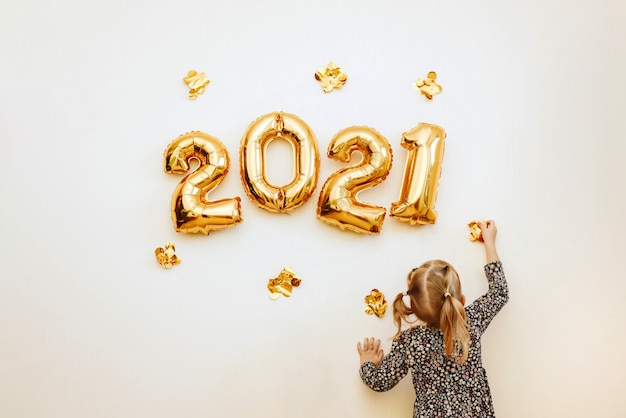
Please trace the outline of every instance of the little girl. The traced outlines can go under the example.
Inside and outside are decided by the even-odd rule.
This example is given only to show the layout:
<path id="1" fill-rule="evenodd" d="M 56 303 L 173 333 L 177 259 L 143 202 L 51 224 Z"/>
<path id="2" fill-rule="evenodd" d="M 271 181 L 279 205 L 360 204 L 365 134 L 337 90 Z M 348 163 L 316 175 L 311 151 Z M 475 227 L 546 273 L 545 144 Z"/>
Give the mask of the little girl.
<path id="1" fill-rule="evenodd" d="M 410 370 L 416 395 L 413 417 L 495 417 L 490 390 L 481 358 L 481 337 L 492 320 L 508 300 L 508 289 L 501 263 L 496 250 L 495 241 L 497 230 L 493 220 L 479 223 L 485 248 L 487 263 L 484 268 L 489 290 L 466 308 L 457 271 L 449 264 L 440 260 L 428 261 L 408 274 L 408 292 L 398 294 L 393 303 L 393 318 L 398 330 L 394 338 L 390 353 L 384 356 L 378 339 L 368 338 L 357 345 L 361 363 L 360 374 L 364 383 L 375 391 L 386 391 L 394 387 Z M 408 318 L 412 314 L 422 323 L 401 332 L 402 322 L 415 323 Z"/>

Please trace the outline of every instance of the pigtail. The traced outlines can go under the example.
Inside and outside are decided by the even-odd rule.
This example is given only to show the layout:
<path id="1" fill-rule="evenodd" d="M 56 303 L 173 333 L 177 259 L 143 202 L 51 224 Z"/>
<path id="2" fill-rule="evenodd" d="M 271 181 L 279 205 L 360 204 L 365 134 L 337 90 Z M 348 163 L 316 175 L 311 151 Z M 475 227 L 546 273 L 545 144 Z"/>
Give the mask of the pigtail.
<path id="1" fill-rule="evenodd" d="M 453 358 L 458 364 L 462 364 L 467 360 L 469 348 L 469 337 L 468 325 L 466 321 L 466 313 L 463 304 L 446 289 L 442 296 L 443 302 L 441 306 L 439 322 L 443 335 L 445 355 L 449 358 Z M 454 274 L 447 267 L 444 276 L 444 282 L 449 290 L 451 283 L 450 274 Z"/>
<path id="2" fill-rule="evenodd" d="M 393 309 L 393 321 L 397 327 L 397 331 L 393 338 L 395 339 L 400 335 L 403 321 L 408 321 L 408 317 L 412 312 L 410 308 L 405 305 L 403 298 L 404 294 L 400 292 L 395 298 L 392 305 Z"/>

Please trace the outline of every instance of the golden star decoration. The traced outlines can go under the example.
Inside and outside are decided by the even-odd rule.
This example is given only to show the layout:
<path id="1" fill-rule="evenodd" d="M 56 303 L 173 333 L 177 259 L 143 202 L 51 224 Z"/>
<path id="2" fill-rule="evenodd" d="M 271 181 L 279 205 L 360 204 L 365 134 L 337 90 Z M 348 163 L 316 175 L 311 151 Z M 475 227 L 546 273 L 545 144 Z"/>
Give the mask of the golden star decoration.
<path id="1" fill-rule="evenodd" d="M 175 255 L 175 247 L 173 243 L 170 242 L 165 245 L 165 249 L 160 247 L 155 249 L 156 258 L 160 265 L 167 269 L 171 268 L 175 265 L 179 264 L 181 260 Z"/>
<path id="2" fill-rule="evenodd" d="M 467 224 L 470 229 L 470 232 L 469 237 L 470 241 L 478 241 L 483 242 L 482 231 L 477 222 L 485 222 L 481 220 L 482 221 L 473 221 Z"/>
<path id="3" fill-rule="evenodd" d="M 377 289 L 372 289 L 369 295 L 365 296 L 364 300 L 366 304 L 365 313 L 369 315 L 375 315 L 380 318 L 385 314 L 387 306 L 387 302 L 385 299 L 385 295 Z"/>
<path id="4" fill-rule="evenodd" d="M 199 94 L 203 94 L 207 85 L 210 83 L 210 80 L 206 78 L 204 73 L 198 73 L 194 70 L 189 70 L 187 76 L 182 79 L 187 85 L 190 89 L 188 94 L 190 99 L 195 100 Z"/>
<path id="5" fill-rule="evenodd" d="M 437 74 L 433 71 L 428 73 L 426 78 L 418 78 L 414 84 L 414 88 L 424 94 L 428 99 L 432 99 L 433 95 L 440 93 L 442 90 L 442 86 L 436 83 Z"/>
<path id="6" fill-rule="evenodd" d="M 270 298 L 274 300 L 278 298 L 281 294 L 286 297 L 290 297 L 292 293 L 294 287 L 298 287 L 301 283 L 301 278 L 295 275 L 294 271 L 289 267 L 285 267 L 279 274 L 276 278 L 270 278 L 267 287 L 270 293 Z"/>
<path id="7" fill-rule="evenodd" d="M 326 68 L 322 68 L 318 70 L 315 74 L 315 79 L 319 81 L 323 89 L 324 93 L 329 93 L 333 91 L 333 89 L 338 89 L 342 87 L 346 82 L 348 77 L 334 62 L 330 62 Z"/>

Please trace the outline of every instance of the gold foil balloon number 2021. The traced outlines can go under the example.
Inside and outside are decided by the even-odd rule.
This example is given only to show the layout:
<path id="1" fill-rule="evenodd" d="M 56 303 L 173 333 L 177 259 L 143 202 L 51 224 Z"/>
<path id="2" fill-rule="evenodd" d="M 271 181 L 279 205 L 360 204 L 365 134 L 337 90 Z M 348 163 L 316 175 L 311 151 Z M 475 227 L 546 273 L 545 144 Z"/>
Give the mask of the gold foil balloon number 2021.
<path id="1" fill-rule="evenodd" d="M 241 140 L 240 157 L 240 173 L 245 192 L 259 207 L 272 212 L 285 213 L 301 206 L 309 200 L 317 184 L 320 160 L 315 136 L 306 123 L 295 115 L 282 112 L 274 112 L 260 117 L 249 126 Z M 385 180 L 392 166 L 392 153 L 388 140 L 371 127 L 353 126 L 340 131 L 330 141 L 327 157 L 344 162 L 350 162 L 352 153 L 359 152 L 363 157 L 357 164 L 338 170 L 327 179 L 320 193 L 317 206 L 317 217 L 328 224 L 357 233 L 380 234 L 386 211 L 384 208 L 358 200 L 357 196 L 360 191 L 373 187 Z M 183 178 L 175 189 L 171 200 L 171 215 L 176 231 L 188 233 L 205 233 L 234 226 L 242 222 L 240 197 L 210 201 L 208 196 L 223 180 L 230 168 L 228 152 L 221 141 L 203 132 L 191 132 L 180 136 L 169 144 L 164 153 L 164 171 L 169 174 L 185 174 L 190 168 L 191 159 L 199 161 L 198 168 Z M 422 123 L 402 135 L 402 145 L 408 152 L 399 201 L 391 203 L 390 216 L 413 225 L 436 223 L 435 205 L 444 151 L 445 130 L 436 125 Z M 294 175 L 289 184 L 282 186 L 271 185 L 266 176 L 266 154 L 268 145 L 275 139 L 285 140 L 292 146 Z"/>

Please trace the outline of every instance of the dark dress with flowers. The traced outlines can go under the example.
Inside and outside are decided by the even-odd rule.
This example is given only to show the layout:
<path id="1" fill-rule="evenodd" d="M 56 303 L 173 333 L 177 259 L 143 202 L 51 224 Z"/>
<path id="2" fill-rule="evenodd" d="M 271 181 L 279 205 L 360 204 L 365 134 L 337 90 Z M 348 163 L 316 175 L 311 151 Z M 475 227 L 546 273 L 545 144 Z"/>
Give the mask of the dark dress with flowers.
<path id="1" fill-rule="evenodd" d="M 470 329 L 470 337 L 468 358 L 466 362 L 460 365 L 445 357 L 444 350 L 443 336 L 440 329 L 423 325 L 413 327 L 404 331 L 395 339 L 389 352 L 378 368 L 371 362 L 364 363 L 359 370 L 363 382 L 373 390 L 381 392 L 393 388 L 410 370 L 416 395 L 413 418 L 432 418 L 495 417 L 490 390 L 481 357 L 481 337 L 494 317 L 508 301 L 508 288 L 501 262 L 497 261 L 487 264 L 484 268 L 489 286 L 488 292 L 480 297 L 466 308 L 467 319 Z"/>

